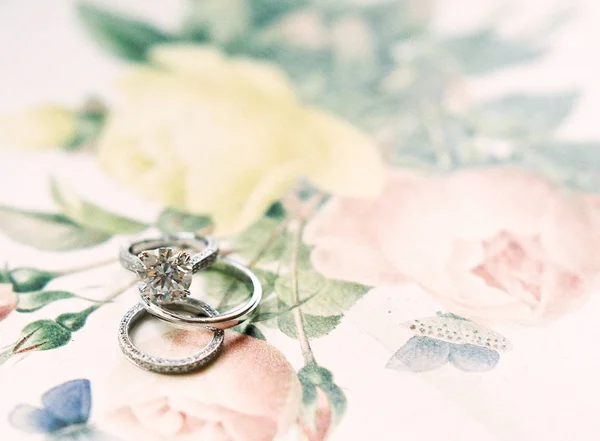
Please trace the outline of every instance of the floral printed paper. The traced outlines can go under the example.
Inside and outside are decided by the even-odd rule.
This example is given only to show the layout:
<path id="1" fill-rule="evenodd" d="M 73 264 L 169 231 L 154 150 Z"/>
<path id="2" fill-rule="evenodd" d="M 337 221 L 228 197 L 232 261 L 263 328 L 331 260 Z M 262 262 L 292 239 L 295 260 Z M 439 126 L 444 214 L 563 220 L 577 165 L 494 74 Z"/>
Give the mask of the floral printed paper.
<path id="1" fill-rule="evenodd" d="M 597 69 L 591 45 L 600 11 L 592 2 L 348 1 L 183 0 L 167 2 L 58 1 L 47 5 L 9 1 L 0 5 L 4 50 L 0 111 L 0 439 L 12 440 L 225 440 L 240 441 L 354 439 L 592 440 L 599 428 L 595 414 L 600 359 L 594 350 L 597 340 L 600 201 L 598 195 Z M 128 362 L 118 348 L 116 334 L 120 317 L 139 300 L 135 277 L 117 265 L 118 246 L 136 238 L 178 232 L 216 235 L 222 252 L 250 267 L 260 279 L 265 295 L 252 319 L 226 332 L 224 352 L 209 366 L 191 374 L 170 376 L 143 371 Z M 133 333 L 137 346 L 151 354 L 183 358 L 207 344 L 211 332 L 182 330 L 148 319 Z M 250 296 L 249 288 L 214 267 L 195 274 L 191 293 L 225 312 Z"/>

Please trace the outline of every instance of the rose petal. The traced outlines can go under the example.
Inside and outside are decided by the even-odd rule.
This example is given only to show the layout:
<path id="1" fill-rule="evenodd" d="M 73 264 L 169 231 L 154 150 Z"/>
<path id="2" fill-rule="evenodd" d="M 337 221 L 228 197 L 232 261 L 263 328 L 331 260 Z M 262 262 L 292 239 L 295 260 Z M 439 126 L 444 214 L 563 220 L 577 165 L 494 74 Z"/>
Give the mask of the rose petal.
<path id="1" fill-rule="evenodd" d="M 254 185 L 251 193 L 242 201 L 243 207 L 225 205 L 218 210 L 214 212 L 213 216 L 216 226 L 214 234 L 219 235 L 224 235 L 242 231 L 250 225 L 264 213 L 268 207 L 293 186 L 296 180 L 295 176 L 299 174 L 301 169 L 301 165 L 297 163 L 286 163 L 272 168 L 262 176 L 258 183 Z"/>
<path id="2" fill-rule="evenodd" d="M 382 158 L 374 141 L 369 137 L 350 124 L 328 113 L 315 109 L 308 116 L 308 121 L 314 128 L 315 141 L 322 150 L 322 155 L 309 172 L 308 177 L 315 185 L 324 191 L 343 196 L 372 197 L 379 195 L 383 189 L 384 183 L 384 168 Z"/>
<path id="3" fill-rule="evenodd" d="M 19 147 L 35 149 L 62 147 L 67 143 L 74 134 L 76 121 L 76 116 L 74 112 L 68 109 L 56 106 L 44 106 L 27 109 L 13 114 L 0 116 L 0 140 L 1 144 L 13 147 Z"/>
<path id="4" fill-rule="evenodd" d="M 2 320 L 8 316 L 16 307 L 18 302 L 18 298 L 15 292 L 13 291 L 12 284 L 0 284 L 0 320 Z"/>
<path id="5" fill-rule="evenodd" d="M 391 285 L 405 282 L 406 278 L 390 263 L 376 245 L 377 241 L 375 226 L 369 221 L 369 214 L 374 208 L 374 202 L 367 199 L 333 199 L 308 223 L 303 236 L 305 242 L 318 246 L 314 248 L 311 257 L 312 262 L 317 270 L 328 277 L 343 280 L 348 280 L 369 285 Z"/>
<path id="6" fill-rule="evenodd" d="M 185 73 L 189 74 L 204 75 L 208 72 L 220 72 L 226 69 L 226 60 L 218 50 L 212 47 L 187 44 L 154 45 L 149 52 L 148 57 L 150 62 L 161 66 L 173 71 Z"/>
<path id="7" fill-rule="evenodd" d="M 230 437 L 232 441 L 256 441 L 271 440 L 275 437 L 277 428 L 275 422 L 269 418 L 235 412 L 222 406 L 208 405 L 187 398 L 175 397 L 170 400 L 170 405 L 187 416 L 200 420 L 205 420 L 208 426 L 219 424 L 223 426 L 224 430 Z"/>
<path id="8" fill-rule="evenodd" d="M 163 434 L 157 433 L 143 425 L 139 420 L 130 406 L 124 406 L 108 414 L 102 423 L 102 429 L 110 433 L 118 434 L 119 437 L 123 437 L 127 441 L 132 440 L 165 441 Z"/>

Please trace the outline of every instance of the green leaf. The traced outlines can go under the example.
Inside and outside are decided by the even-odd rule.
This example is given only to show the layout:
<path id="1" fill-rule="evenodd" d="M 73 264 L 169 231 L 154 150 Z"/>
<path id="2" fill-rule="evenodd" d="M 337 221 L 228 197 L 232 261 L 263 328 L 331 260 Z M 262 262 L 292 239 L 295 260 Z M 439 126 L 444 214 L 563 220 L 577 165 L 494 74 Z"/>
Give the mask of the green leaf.
<path id="1" fill-rule="evenodd" d="M 21 338 L 13 350 L 15 354 L 25 352 L 32 350 L 48 350 L 57 348 L 65 345 L 71 340 L 71 332 L 67 329 L 52 320 L 38 320 L 26 325 L 21 332 Z"/>
<path id="2" fill-rule="evenodd" d="M 51 184 L 51 190 L 52 196 L 55 202 L 68 217 L 83 226 L 110 234 L 131 234 L 140 232 L 148 227 L 146 224 L 124 217 L 108 211 L 96 205 L 81 199 L 73 192 L 64 186 L 58 184 L 56 180 L 52 179 Z"/>
<path id="3" fill-rule="evenodd" d="M 290 265 L 292 256 L 292 235 L 287 230 L 281 228 L 285 220 L 280 220 L 268 217 L 264 217 L 252 225 L 232 239 L 232 247 L 235 252 L 243 256 L 246 261 L 265 264 L 275 262 L 283 266 Z M 299 269 L 311 268 L 310 259 L 310 248 L 304 243 L 299 243 L 297 263 Z"/>
<path id="4" fill-rule="evenodd" d="M 66 143 L 65 148 L 68 150 L 75 150 L 86 145 L 88 143 L 96 141 L 102 131 L 106 117 L 105 111 L 90 110 L 77 113 L 77 119 L 75 128 L 75 132 L 72 138 Z"/>
<path id="5" fill-rule="evenodd" d="M 271 205 L 265 214 L 266 217 L 277 220 L 278 220 L 282 221 L 286 214 L 287 213 L 285 208 L 281 202 L 277 201 Z"/>
<path id="6" fill-rule="evenodd" d="M 468 111 L 470 119 L 482 134 L 488 136 L 506 138 L 539 138 L 552 132 L 560 125 L 569 114 L 577 98 L 577 94 L 569 92 L 551 95 L 508 95 L 475 106 Z"/>
<path id="7" fill-rule="evenodd" d="M 544 52 L 538 45 L 531 41 L 502 38 L 495 30 L 485 29 L 469 34 L 447 39 L 442 44 L 444 51 L 454 57 L 459 63 L 463 72 L 468 75 L 478 75 L 487 74 L 495 70 L 533 61 L 539 58 Z"/>
<path id="8" fill-rule="evenodd" d="M 257 28 L 262 28 L 282 18 L 284 15 L 292 13 L 308 5 L 308 0 L 279 0 L 275 1 L 269 0 L 253 0 L 248 3 L 251 5 L 251 13 L 253 25 Z"/>
<path id="9" fill-rule="evenodd" d="M 11 355 L 37 350 L 49 350 L 64 346 L 69 343 L 73 332 L 82 328 L 86 321 L 89 315 L 97 309 L 100 305 L 95 305 L 77 313 L 68 313 L 59 315 L 56 320 L 38 320 L 28 324 L 22 329 L 20 337 L 17 343 L 11 349 Z M 0 364 L 4 361 L 0 359 Z"/>
<path id="10" fill-rule="evenodd" d="M 258 278 L 262 286 L 263 294 L 265 297 L 273 291 L 275 283 L 278 277 L 278 275 L 274 273 L 267 270 L 257 268 L 253 268 L 252 270 Z"/>
<path id="11" fill-rule="evenodd" d="M 277 327 L 276 320 L 275 320 L 278 316 L 290 311 L 290 308 L 280 302 L 275 296 L 266 300 L 261 301 L 258 308 L 252 316 L 251 321 L 253 323 L 260 323 L 270 327 Z"/>
<path id="12" fill-rule="evenodd" d="M 217 262 L 210 267 L 198 273 L 197 279 L 196 283 L 202 286 L 203 292 L 213 299 L 218 302 L 220 308 L 226 309 L 230 306 L 235 306 L 251 297 L 251 287 L 246 280 L 242 281 L 232 276 L 225 271 L 229 268 Z M 272 292 L 276 277 L 275 273 L 260 269 L 253 269 L 253 271 L 259 279 L 265 296 Z"/>
<path id="13" fill-rule="evenodd" d="M 23 244 L 47 251 L 64 251 L 90 247 L 107 241 L 111 236 L 101 231 L 84 227 L 77 224 L 64 215 L 33 212 L 4 207 L 0 207 L 0 229 L 12 239 Z"/>
<path id="14" fill-rule="evenodd" d="M 423 137 L 419 137 L 419 139 L 414 139 L 400 140 L 401 146 L 395 150 L 394 155 L 391 159 L 392 164 L 397 167 L 423 170 L 424 171 L 433 172 L 438 170 L 438 154 L 435 149 L 428 140 Z"/>
<path id="15" fill-rule="evenodd" d="M 17 268 L 9 271 L 9 275 L 10 281 L 13 285 L 14 291 L 18 293 L 37 291 L 41 290 L 52 280 L 59 274 L 53 272 L 45 271 L 34 268 Z"/>
<path id="16" fill-rule="evenodd" d="M 600 142 L 575 142 L 556 141 L 547 142 L 527 148 L 514 160 L 515 164 L 549 177 L 564 186 L 577 191 L 600 193 Z"/>
<path id="17" fill-rule="evenodd" d="M 465 147 L 473 148 L 473 129 L 464 121 L 440 109 L 432 109 L 428 106 L 422 106 L 428 118 L 419 118 L 412 115 L 407 115 L 395 125 L 397 133 L 397 147 L 391 160 L 394 166 L 416 168 L 429 172 L 443 172 L 448 171 L 458 166 L 472 165 L 473 158 L 465 154 Z"/>
<path id="18" fill-rule="evenodd" d="M 64 299 L 76 297 L 74 294 L 64 291 L 38 291 L 34 292 L 20 293 L 18 296 L 18 300 L 17 311 L 24 313 L 34 312 L 53 302 Z"/>
<path id="19" fill-rule="evenodd" d="M 142 61 L 146 59 L 147 52 L 153 45 L 172 41 L 173 38 L 155 27 L 132 18 L 123 17 L 86 2 L 81 2 L 76 6 L 79 17 L 93 37 L 105 48 L 114 54 L 133 61 Z"/>
<path id="20" fill-rule="evenodd" d="M 305 333 L 309 339 L 315 339 L 326 335 L 335 329 L 340 322 L 342 317 L 341 315 L 335 316 L 329 316 L 325 317 L 303 314 L 303 322 Z M 297 339 L 297 330 L 294 318 L 293 313 L 289 312 L 278 317 L 278 327 L 283 333 L 292 338 Z"/>
<path id="21" fill-rule="evenodd" d="M 85 324 L 89 315 L 98 309 L 99 305 L 94 305 L 87 308 L 82 311 L 74 313 L 65 313 L 58 316 L 55 320 L 57 323 L 73 332 L 77 331 L 82 328 Z"/>
<path id="22" fill-rule="evenodd" d="M 248 299 L 250 295 L 250 289 L 248 285 L 223 272 L 215 270 L 214 268 L 207 268 L 197 275 L 197 282 L 195 279 L 194 284 L 202 286 L 203 293 L 206 293 L 210 298 L 220 302 L 224 301 L 226 303 L 219 304 L 221 307 L 242 302 Z"/>
<path id="23" fill-rule="evenodd" d="M 206 228 L 212 225 L 211 217 L 185 213 L 172 208 L 166 208 L 159 216 L 156 222 L 156 227 L 165 234 L 174 234 L 180 232 L 195 232 Z"/>
<path id="24" fill-rule="evenodd" d="M 258 339 L 266 341 L 266 338 L 259 328 L 251 323 L 245 322 L 231 329 L 238 332 L 252 337 Z"/>
<path id="25" fill-rule="evenodd" d="M 298 274 L 298 300 L 303 303 L 301 307 L 302 312 L 308 314 L 322 316 L 335 316 L 343 314 L 351 308 L 355 302 L 368 292 L 370 288 L 363 285 L 326 278 L 320 274 L 314 271 L 300 271 Z M 280 300 L 290 306 L 296 303 L 293 298 L 293 287 L 291 275 L 287 274 L 278 278 L 275 286 L 275 290 Z"/>
<path id="26" fill-rule="evenodd" d="M 217 45 L 223 45 L 230 41 L 244 37 L 249 24 L 249 2 L 245 0 L 191 0 L 189 4 L 182 27 L 182 34 L 187 37 L 191 37 L 195 40 L 205 38 Z"/>
<path id="27" fill-rule="evenodd" d="M 280 260 L 285 257 L 289 247 L 292 243 L 290 234 L 286 231 L 278 231 L 281 221 L 269 218 L 262 218 L 249 227 L 233 239 L 233 247 L 235 251 L 244 257 L 249 261 L 252 261 L 258 257 L 260 262 L 266 263 Z"/>
<path id="28" fill-rule="evenodd" d="M 385 1 L 381 2 L 371 2 L 368 5 L 365 1 L 361 7 L 361 14 L 377 37 L 382 51 L 386 50 L 391 51 L 394 45 L 407 40 L 423 40 L 422 35 L 430 30 L 425 28 L 428 14 L 424 12 L 424 8 L 415 5 L 411 5 L 404 1 Z M 335 5 L 342 10 L 348 7 L 336 2 L 330 2 L 331 5 Z M 340 11 L 335 11 L 334 14 L 339 15 Z"/>

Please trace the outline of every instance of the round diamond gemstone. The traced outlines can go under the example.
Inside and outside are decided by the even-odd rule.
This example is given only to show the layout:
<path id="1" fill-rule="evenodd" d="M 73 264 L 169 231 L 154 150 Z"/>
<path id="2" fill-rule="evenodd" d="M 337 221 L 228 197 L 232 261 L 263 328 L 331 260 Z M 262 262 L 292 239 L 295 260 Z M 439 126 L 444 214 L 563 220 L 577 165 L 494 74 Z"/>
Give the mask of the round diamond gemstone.
<path id="1" fill-rule="evenodd" d="M 174 253 L 170 248 L 160 248 L 150 251 L 143 251 L 138 256 L 145 268 L 137 272 L 141 280 L 138 285 L 141 293 L 152 300 L 168 302 L 178 299 L 185 298 L 189 293 L 189 288 L 191 284 L 193 272 L 189 254 L 184 252 Z"/>

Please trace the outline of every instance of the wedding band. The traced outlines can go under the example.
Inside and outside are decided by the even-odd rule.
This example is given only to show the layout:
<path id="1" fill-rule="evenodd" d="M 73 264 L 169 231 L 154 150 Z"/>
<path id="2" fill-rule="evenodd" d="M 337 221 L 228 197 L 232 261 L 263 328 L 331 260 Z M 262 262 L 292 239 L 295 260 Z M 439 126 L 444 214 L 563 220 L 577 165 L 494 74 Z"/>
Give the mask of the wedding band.
<path id="1" fill-rule="evenodd" d="M 135 323 L 147 312 L 144 304 L 138 303 L 127 312 L 121 320 L 119 328 L 119 344 L 122 351 L 129 361 L 141 368 L 158 373 L 171 374 L 185 373 L 196 370 L 213 360 L 219 353 L 222 348 L 224 340 L 224 330 L 212 328 L 213 337 L 206 347 L 199 352 L 188 357 L 177 359 L 171 359 L 149 355 L 141 351 L 134 345 L 130 336 L 130 331 Z M 200 300 L 190 298 L 183 301 L 173 302 L 172 306 L 188 307 L 209 316 L 215 316 L 219 312 Z"/>
<path id="2" fill-rule="evenodd" d="M 220 256 L 213 265 L 212 267 L 216 269 L 223 268 L 237 276 L 241 276 L 249 281 L 252 288 L 252 296 L 247 302 L 227 312 L 212 316 L 204 317 L 194 317 L 186 316 L 165 308 L 161 305 L 151 301 L 148 297 L 142 296 L 142 302 L 148 312 L 157 318 L 167 322 L 190 327 L 197 327 L 199 326 L 226 329 L 236 326 L 248 319 L 251 314 L 258 306 L 262 298 L 262 287 L 260 282 L 256 275 L 247 267 L 229 258 Z M 192 300 L 190 297 L 186 300 Z"/>

